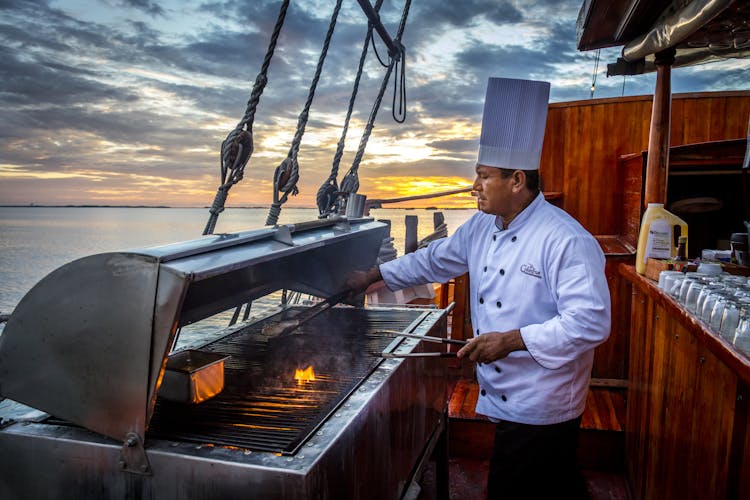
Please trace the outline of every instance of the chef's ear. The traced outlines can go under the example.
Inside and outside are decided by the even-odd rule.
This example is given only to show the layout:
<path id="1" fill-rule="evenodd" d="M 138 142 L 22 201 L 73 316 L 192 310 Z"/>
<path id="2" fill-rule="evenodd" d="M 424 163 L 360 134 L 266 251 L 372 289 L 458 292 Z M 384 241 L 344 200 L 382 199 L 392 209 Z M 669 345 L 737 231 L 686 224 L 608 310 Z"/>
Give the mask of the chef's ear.
<path id="1" fill-rule="evenodd" d="M 518 192 L 523 189 L 526 183 L 526 173 L 522 170 L 515 170 L 512 175 L 512 188 L 514 192 Z"/>

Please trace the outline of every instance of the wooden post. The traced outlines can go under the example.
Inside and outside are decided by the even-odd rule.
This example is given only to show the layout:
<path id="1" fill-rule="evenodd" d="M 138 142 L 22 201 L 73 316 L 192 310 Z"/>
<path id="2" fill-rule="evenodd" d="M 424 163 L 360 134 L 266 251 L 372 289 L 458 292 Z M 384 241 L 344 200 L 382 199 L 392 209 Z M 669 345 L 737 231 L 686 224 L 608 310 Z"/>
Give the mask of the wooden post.
<path id="1" fill-rule="evenodd" d="M 649 203 L 666 203 L 670 132 L 671 106 L 671 66 L 674 61 L 675 50 L 671 48 L 655 54 L 655 61 L 657 78 L 653 101 L 649 138 L 644 199 L 643 204 L 644 210 Z"/>
<path id="2" fill-rule="evenodd" d="M 434 212 L 433 215 L 433 230 L 437 230 L 440 225 L 443 224 L 445 220 L 444 216 L 442 212 Z"/>
<path id="3" fill-rule="evenodd" d="M 411 253 L 417 250 L 418 240 L 418 217 L 414 215 L 407 215 L 405 218 L 405 254 Z"/>

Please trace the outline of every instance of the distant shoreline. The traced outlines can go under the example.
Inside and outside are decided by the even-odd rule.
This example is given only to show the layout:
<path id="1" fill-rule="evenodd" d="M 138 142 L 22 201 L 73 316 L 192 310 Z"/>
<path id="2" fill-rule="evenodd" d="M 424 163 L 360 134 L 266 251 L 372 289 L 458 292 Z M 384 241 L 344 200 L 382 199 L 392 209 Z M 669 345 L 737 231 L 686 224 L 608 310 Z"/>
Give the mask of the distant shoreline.
<path id="1" fill-rule="evenodd" d="M 179 206 L 179 207 L 159 205 L 64 205 L 12 205 L 0 204 L 0 208 L 132 208 L 187 209 L 207 209 L 211 208 L 207 206 Z M 430 206 L 425 208 L 415 207 L 389 207 L 385 209 L 402 210 L 427 210 L 431 211 L 438 210 L 467 210 L 475 207 L 438 207 Z M 234 207 L 226 207 L 226 209 L 266 209 L 269 207 L 261 206 L 238 206 Z M 286 210 L 308 210 L 317 209 L 316 207 L 285 207 Z"/>

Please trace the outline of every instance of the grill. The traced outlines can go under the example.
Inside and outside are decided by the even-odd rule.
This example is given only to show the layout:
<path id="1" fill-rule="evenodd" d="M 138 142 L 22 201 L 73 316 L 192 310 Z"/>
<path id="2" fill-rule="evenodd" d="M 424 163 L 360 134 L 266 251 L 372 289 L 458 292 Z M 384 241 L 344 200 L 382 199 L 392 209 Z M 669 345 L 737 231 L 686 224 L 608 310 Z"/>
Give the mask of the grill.
<path id="1" fill-rule="evenodd" d="M 446 364 L 438 358 L 380 359 L 369 354 L 382 351 L 408 352 L 440 348 L 418 340 L 384 336 L 379 331 L 400 331 L 417 335 L 446 336 L 446 311 L 424 308 L 340 306 L 330 308 L 291 332 L 274 333 L 266 324 L 288 320 L 307 310 L 301 306 L 288 307 L 271 316 L 230 326 L 214 340 L 195 349 L 226 355 L 223 392 L 197 404 L 176 403 L 158 396 L 166 364 L 180 328 L 283 288 L 324 297 L 340 291 L 347 271 L 372 266 L 388 226 L 372 220 L 342 218 L 208 237 L 172 245 L 87 257 L 52 272 L 26 295 L 8 320 L 0 345 L 0 394 L 36 409 L 0 429 L 0 498 L 168 498 L 401 498 L 444 431 Z"/>
<path id="2" fill-rule="evenodd" d="M 337 309 L 323 314 L 304 324 L 292 335 L 269 337 L 263 335 L 263 326 L 269 322 L 282 321 L 295 315 L 285 311 L 205 346 L 205 350 L 231 355 L 225 367 L 226 384 L 223 393 L 202 404 L 189 406 L 158 399 L 148 435 L 159 438 L 200 443 L 210 443 L 243 447 L 253 450 L 290 454 L 296 453 L 300 446 L 339 405 L 377 367 L 378 361 L 367 353 L 384 351 L 393 339 L 371 334 L 381 330 L 405 331 L 421 314 L 412 310 L 398 315 L 392 311 L 365 311 L 361 309 Z M 296 370 L 302 370 L 313 367 L 315 380 L 299 382 L 294 377 Z"/>

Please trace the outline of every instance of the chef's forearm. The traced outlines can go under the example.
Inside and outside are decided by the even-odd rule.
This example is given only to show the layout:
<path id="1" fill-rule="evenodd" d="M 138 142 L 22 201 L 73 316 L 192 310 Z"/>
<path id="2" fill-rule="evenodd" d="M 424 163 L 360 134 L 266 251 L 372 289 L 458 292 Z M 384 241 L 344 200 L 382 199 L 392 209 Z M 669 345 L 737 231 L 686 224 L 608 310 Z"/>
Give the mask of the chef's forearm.
<path id="1" fill-rule="evenodd" d="M 383 280 L 382 273 L 381 275 L 380 267 L 377 265 L 367 270 L 367 278 L 370 285 L 377 282 Z"/>

